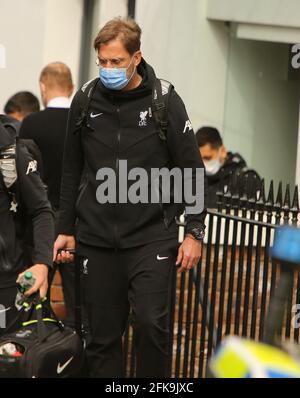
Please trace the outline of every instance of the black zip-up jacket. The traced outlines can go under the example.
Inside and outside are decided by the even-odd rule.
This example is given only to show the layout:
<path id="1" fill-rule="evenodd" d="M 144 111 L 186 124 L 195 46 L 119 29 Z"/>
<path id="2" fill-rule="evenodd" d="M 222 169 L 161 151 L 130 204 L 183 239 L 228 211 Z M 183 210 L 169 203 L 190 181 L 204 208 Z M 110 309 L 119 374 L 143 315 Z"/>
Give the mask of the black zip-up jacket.
<path id="1" fill-rule="evenodd" d="M 11 201 L 2 177 L 2 173 L 0 173 L 0 288 L 14 286 L 18 274 L 28 267 L 35 264 L 45 264 L 52 268 L 52 257 L 54 234 L 54 226 L 53 215 L 50 204 L 47 198 L 47 192 L 37 172 L 32 172 L 28 169 L 29 163 L 34 160 L 27 150 L 24 144 L 18 141 L 16 157 L 18 178 L 16 183 L 18 192 L 19 201 L 17 210 L 22 213 L 21 219 L 26 215 L 26 218 L 31 220 L 33 232 L 33 249 L 30 253 L 31 258 L 29 263 L 29 248 L 24 234 L 27 229 L 28 225 L 19 225 L 19 219 L 20 212 L 17 216 L 10 210 L 11 206 Z M 14 144 L 16 138 L 0 124 L 0 150 Z"/>
<path id="2" fill-rule="evenodd" d="M 129 91 L 113 91 L 108 89 L 99 81 L 92 95 L 86 123 L 81 130 L 78 126 L 78 119 L 82 111 L 80 98 L 83 94 L 82 89 L 76 93 L 70 109 L 67 135 L 65 145 L 63 174 L 61 190 L 60 215 L 58 230 L 60 234 L 73 235 L 77 232 L 77 240 L 83 243 L 99 247 L 124 248 L 133 247 L 154 241 L 169 239 L 178 235 L 178 228 L 174 220 L 184 208 L 184 204 L 164 204 L 131 203 L 101 204 L 96 199 L 97 188 L 104 181 L 97 181 L 96 177 L 98 170 L 106 167 L 115 171 L 118 179 L 120 160 L 128 160 L 128 173 L 132 168 L 139 167 L 150 172 L 151 168 L 192 168 L 194 180 L 196 168 L 203 168 L 203 163 L 199 153 L 194 134 L 182 100 L 174 90 L 169 99 L 167 142 L 161 140 L 151 111 L 152 89 L 156 77 L 152 68 L 143 60 L 137 69 L 142 78 L 142 82 L 139 87 Z M 200 214 L 187 216 L 188 229 L 204 225 L 205 210 Z M 78 218 L 76 228 L 74 222 Z"/>

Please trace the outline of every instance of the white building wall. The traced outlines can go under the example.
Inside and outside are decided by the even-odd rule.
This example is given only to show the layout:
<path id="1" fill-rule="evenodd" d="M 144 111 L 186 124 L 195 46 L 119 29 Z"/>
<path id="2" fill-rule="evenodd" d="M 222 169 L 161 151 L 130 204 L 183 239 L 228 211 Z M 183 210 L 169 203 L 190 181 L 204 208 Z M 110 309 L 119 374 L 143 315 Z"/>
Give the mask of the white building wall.
<path id="1" fill-rule="evenodd" d="M 83 0 L 46 0 L 45 13 L 45 28 L 43 48 L 43 64 L 45 65 L 54 61 L 61 61 L 67 64 L 71 69 L 74 82 L 77 86 L 80 58 L 81 35 Z"/>
<path id="2" fill-rule="evenodd" d="M 99 15 L 99 28 L 103 26 L 106 22 L 115 17 L 119 17 L 119 16 L 123 17 L 127 16 L 127 0 L 100 0 Z"/>
<path id="3" fill-rule="evenodd" d="M 297 141 L 295 125 L 296 120 L 294 109 L 297 104 L 296 82 L 289 82 L 287 78 L 288 64 L 287 60 L 288 48 L 256 41 L 237 40 L 233 49 L 231 36 L 235 37 L 235 31 L 225 25 L 225 20 L 248 22 L 267 24 L 275 23 L 292 27 L 300 22 L 292 14 L 300 7 L 300 2 L 273 0 L 250 1 L 246 0 L 189 0 L 185 3 L 181 0 L 137 0 L 136 18 L 143 30 L 142 43 L 142 50 L 147 61 L 154 66 L 158 76 L 171 81 L 183 99 L 195 129 L 204 124 L 208 124 L 218 127 L 223 134 L 224 142 L 228 149 L 240 152 L 246 159 L 250 167 L 256 168 L 268 181 L 272 178 L 277 182 L 281 180 L 293 183 L 295 174 L 296 152 Z M 291 7 L 287 11 L 284 7 L 288 2 Z M 207 16 L 214 16 L 214 21 L 208 20 Z M 283 159 L 279 165 L 278 161 L 280 155 Z"/>
<path id="4" fill-rule="evenodd" d="M 68 64 L 71 68 L 75 83 L 77 83 L 81 40 L 82 0 L 0 0 L 0 45 L 4 46 L 6 55 L 5 68 L 0 68 L 0 112 L 4 111 L 3 107 L 10 96 L 18 91 L 28 90 L 39 96 L 39 90 L 38 81 L 41 70 L 46 63 L 59 60 Z"/>
<path id="5" fill-rule="evenodd" d="M 231 150 L 240 152 L 246 160 L 249 166 L 254 168 L 269 182 L 272 178 L 277 185 L 280 181 L 293 184 L 295 180 L 295 171 L 297 148 L 298 112 L 299 102 L 299 84 L 296 80 L 292 80 L 289 74 L 289 46 L 285 44 L 231 38 L 230 51 L 228 62 L 228 74 L 225 104 L 226 104 L 223 131 L 225 143 Z"/>
<path id="6" fill-rule="evenodd" d="M 223 22 L 217 23 L 210 23 L 206 18 L 206 0 L 190 0 L 186 1 L 178 0 L 136 0 L 136 19 L 143 29 L 142 40 L 142 49 L 145 59 L 155 68 L 157 76 L 171 81 L 184 101 L 195 129 L 206 123 L 214 125 L 221 128 L 223 123 L 227 64 L 228 42 L 227 28 Z"/>
<path id="7" fill-rule="evenodd" d="M 209 18 L 223 20 L 254 24 L 271 25 L 289 27 L 300 27 L 300 21 L 299 17 L 300 13 L 300 4 L 299 0 L 207 0 L 207 15 Z"/>

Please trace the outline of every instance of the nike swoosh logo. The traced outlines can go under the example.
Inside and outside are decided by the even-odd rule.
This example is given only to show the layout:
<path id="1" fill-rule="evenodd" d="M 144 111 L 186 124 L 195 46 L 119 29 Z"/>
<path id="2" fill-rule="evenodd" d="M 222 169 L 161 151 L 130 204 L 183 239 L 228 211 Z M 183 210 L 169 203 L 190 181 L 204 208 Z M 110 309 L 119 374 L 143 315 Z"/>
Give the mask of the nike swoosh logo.
<path id="1" fill-rule="evenodd" d="M 160 257 L 158 254 L 157 256 L 157 260 L 161 261 L 160 260 L 168 259 L 168 257 Z"/>
<path id="2" fill-rule="evenodd" d="M 91 118 L 95 118 L 101 115 L 103 115 L 103 113 L 94 114 L 93 111 L 90 115 Z"/>
<path id="3" fill-rule="evenodd" d="M 57 369 L 57 374 L 61 374 L 69 364 L 70 364 L 74 357 L 71 357 L 65 364 L 61 366 L 60 363 L 58 364 Z"/>

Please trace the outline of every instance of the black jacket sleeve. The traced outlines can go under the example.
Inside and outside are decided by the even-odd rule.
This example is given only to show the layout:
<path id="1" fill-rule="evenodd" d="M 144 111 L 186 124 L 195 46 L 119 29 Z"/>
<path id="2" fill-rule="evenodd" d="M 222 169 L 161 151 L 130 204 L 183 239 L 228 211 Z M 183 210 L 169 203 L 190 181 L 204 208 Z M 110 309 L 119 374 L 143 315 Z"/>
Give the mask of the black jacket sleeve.
<path id="1" fill-rule="evenodd" d="M 26 116 L 22 122 L 19 133 L 19 137 L 23 139 L 34 139 L 33 135 L 32 134 L 33 130 L 31 126 L 32 123 L 30 123 L 30 118 L 27 117 Z"/>
<path id="2" fill-rule="evenodd" d="M 58 230 L 58 234 L 75 235 L 76 208 L 76 202 L 78 194 L 78 190 L 82 173 L 83 165 L 83 158 L 81 142 L 81 134 L 80 129 L 76 124 L 80 115 L 80 97 L 82 93 L 80 89 L 76 94 L 72 102 L 68 118 L 67 131 L 64 148 L 63 167 L 59 213 Z"/>
<path id="3" fill-rule="evenodd" d="M 33 229 L 33 246 L 32 260 L 33 264 L 45 264 L 52 268 L 53 263 L 52 258 L 54 235 L 54 222 L 52 209 L 47 197 L 47 192 L 38 172 L 36 160 L 29 153 L 25 146 L 18 142 L 17 147 L 17 162 L 18 184 L 18 192 L 19 200 L 26 210 L 26 213 L 32 221 Z"/>
<path id="4" fill-rule="evenodd" d="M 191 208 L 192 214 L 186 214 L 187 232 L 194 228 L 204 228 L 204 224 L 206 213 L 206 182 L 204 165 L 199 151 L 194 132 L 182 100 L 174 90 L 170 95 L 168 107 L 168 127 L 167 138 L 168 148 L 171 155 L 174 168 L 179 166 L 184 176 L 184 169 L 190 169 L 192 178 L 191 183 L 193 190 L 192 194 L 196 197 L 195 201 L 188 203 L 185 200 L 185 208 Z M 203 180 L 199 177 L 202 173 Z M 186 178 L 183 183 L 186 184 Z M 184 199 L 187 198 L 183 194 Z M 199 205 L 202 201 L 202 206 Z"/>

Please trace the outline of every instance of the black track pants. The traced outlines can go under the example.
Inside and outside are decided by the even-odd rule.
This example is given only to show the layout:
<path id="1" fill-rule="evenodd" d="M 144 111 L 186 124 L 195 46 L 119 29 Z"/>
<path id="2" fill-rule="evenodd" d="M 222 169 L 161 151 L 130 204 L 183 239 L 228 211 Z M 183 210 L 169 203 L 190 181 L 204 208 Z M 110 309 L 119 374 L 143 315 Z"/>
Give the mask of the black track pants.
<path id="1" fill-rule="evenodd" d="M 135 248 L 115 250 L 94 247 L 78 244 L 77 253 L 83 257 L 83 280 L 84 300 L 87 310 L 91 334 L 87 349 L 89 371 L 90 377 L 123 377 L 122 346 L 122 336 L 126 327 L 130 308 L 132 312 L 135 337 L 137 364 L 136 377 L 165 377 L 167 369 L 171 285 L 178 249 L 178 242 L 173 239 L 168 241 L 156 242 Z"/>

